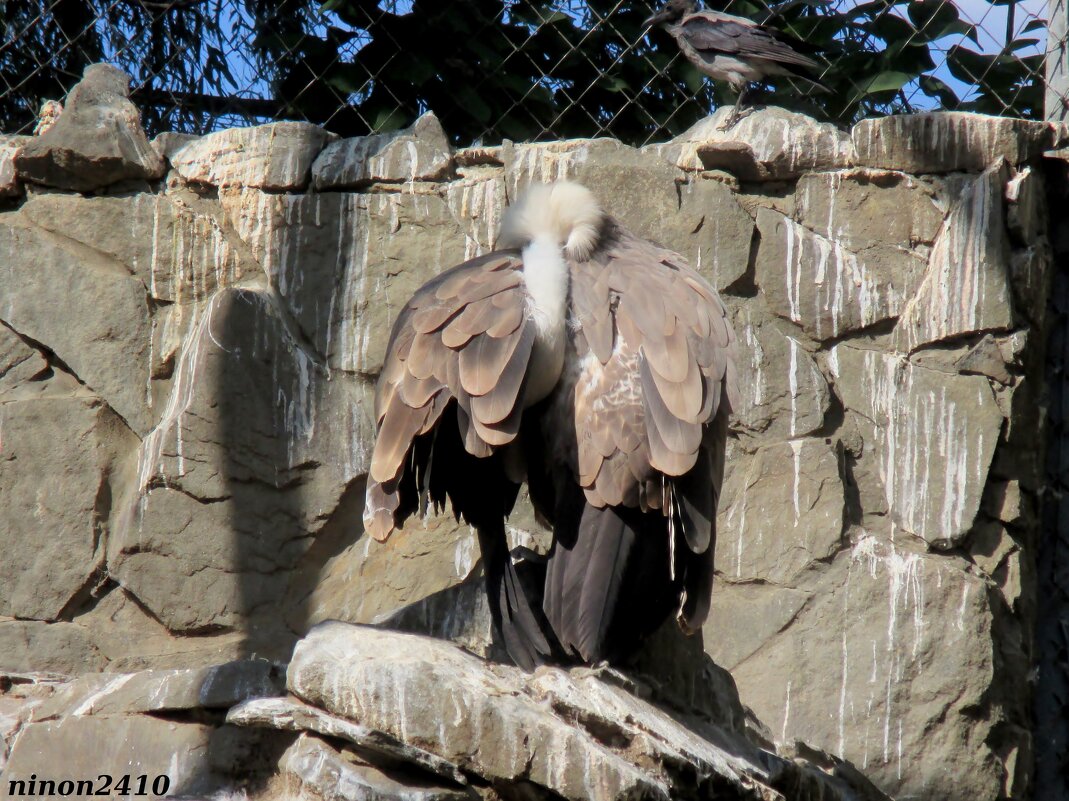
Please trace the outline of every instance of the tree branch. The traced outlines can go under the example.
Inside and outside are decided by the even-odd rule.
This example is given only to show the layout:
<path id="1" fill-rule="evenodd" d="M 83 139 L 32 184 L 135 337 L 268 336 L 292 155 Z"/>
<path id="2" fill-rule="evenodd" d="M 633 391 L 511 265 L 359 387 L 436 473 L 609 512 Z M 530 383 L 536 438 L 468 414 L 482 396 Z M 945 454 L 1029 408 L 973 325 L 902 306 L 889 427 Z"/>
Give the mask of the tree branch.
<path id="1" fill-rule="evenodd" d="M 197 112 L 216 115 L 235 114 L 276 119 L 285 115 L 286 105 L 274 99 L 228 97 L 178 90 L 164 90 L 144 87 L 132 90 L 132 98 L 143 104 L 163 108 L 172 105 Z"/>

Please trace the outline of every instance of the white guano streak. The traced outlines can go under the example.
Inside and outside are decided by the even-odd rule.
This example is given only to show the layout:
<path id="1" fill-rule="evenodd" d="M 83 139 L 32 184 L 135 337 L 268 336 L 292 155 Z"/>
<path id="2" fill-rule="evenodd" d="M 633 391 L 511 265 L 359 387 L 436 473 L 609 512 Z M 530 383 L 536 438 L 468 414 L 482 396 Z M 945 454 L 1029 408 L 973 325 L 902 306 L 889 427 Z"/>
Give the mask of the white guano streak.
<path id="1" fill-rule="evenodd" d="M 811 231 L 788 217 L 784 217 L 786 257 L 787 299 L 791 320 L 802 325 L 812 325 L 817 337 L 838 336 L 846 330 L 869 326 L 886 315 L 897 313 L 901 300 L 891 287 L 882 287 L 876 276 L 872 275 L 857 256 L 832 239 Z M 802 288 L 812 285 L 812 319 L 803 310 Z"/>

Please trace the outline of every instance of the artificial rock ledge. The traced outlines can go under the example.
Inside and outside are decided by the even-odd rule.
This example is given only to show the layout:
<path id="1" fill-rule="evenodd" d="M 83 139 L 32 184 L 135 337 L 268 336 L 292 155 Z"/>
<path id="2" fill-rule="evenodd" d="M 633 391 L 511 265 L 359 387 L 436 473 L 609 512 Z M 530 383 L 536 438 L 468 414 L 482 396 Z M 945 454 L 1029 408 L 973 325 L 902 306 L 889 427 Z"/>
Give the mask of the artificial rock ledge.
<path id="1" fill-rule="evenodd" d="M 65 777 L 132 774 L 168 775 L 172 795 L 193 799 L 236 789 L 263 801 L 297 798 L 327 801 L 406 801 L 568 799 L 575 801 L 674 800 L 709 798 L 761 801 L 884 801 L 888 799 L 847 763 L 795 743 L 793 759 L 774 753 L 744 716 L 733 684 L 722 684 L 716 701 L 724 713 L 702 716 L 646 701 L 654 688 L 610 670 L 541 668 L 531 675 L 511 666 L 487 662 L 451 643 L 428 637 L 328 620 L 297 644 L 282 690 L 280 667 L 263 660 L 244 660 L 208 668 L 88 675 L 66 683 L 40 676 L 0 676 L 16 689 L 0 707 L 0 729 L 12 743 L 10 753 L 0 752 L 0 770 L 7 781 L 54 777 L 59 764 Z"/>
<path id="2" fill-rule="evenodd" d="M 845 763 L 827 759 L 827 772 L 806 759 L 788 760 L 753 744 L 731 714 L 719 721 L 703 720 L 680 713 L 672 715 L 639 697 L 642 687 L 613 672 L 604 677 L 587 669 L 540 668 L 531 675 L 511 666 L 488 663 L 450 643 L 431 638 L 330 621 L 317 626 L 297 646 L 286 677 L 290 699 L 252 700 L 232 709 L 226 720 L 235 724 L 297 729 L 338 737 L 364 749 L 400 757 L 452 785 L 453 794 L 440 797 L 561 798 L 588 801 L 710 798 L 820 800 L 885 798 Z M 721 702 L 724 709 L 738 708 L 737 693 L 732 685 Z M 299 724 L 310 704 L 320 710 Z M 298 771 L 295 778 L 308 784 L 307 774 Z"/>

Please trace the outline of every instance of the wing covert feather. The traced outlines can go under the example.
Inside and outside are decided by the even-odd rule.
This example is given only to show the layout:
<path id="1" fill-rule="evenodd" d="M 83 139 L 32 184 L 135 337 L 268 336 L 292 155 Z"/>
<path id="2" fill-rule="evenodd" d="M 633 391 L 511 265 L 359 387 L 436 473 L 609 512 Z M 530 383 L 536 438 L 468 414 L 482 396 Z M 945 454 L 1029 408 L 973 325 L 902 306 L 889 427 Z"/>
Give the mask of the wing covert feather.
<path id="1" fill-rule="evenodd" d="M 617 245 L 591 263 L 572 265 L 573 303 L 580 329 L 593 358 L 583 359 L 575 390 L 576 429 L 578 436 L 578 477 L 590 502 L 598 507 L 621 503 L 646 509 L 662 508 L 663 480 L 681 477 L 695 468 L 705 433 L 731 389 L 724 386 L 734 379 L 734 339 L 724 307 L 714 289 L 678 255 L 620 232 Z M 706 540 L 702 534 L 691 544 L 700 548 Z"/>
<path id="2" fill-rule="evenodd" d="M 393 529 L 392 516 L 399 507 L 398 479 L 417 438 L 437 426 L 451 403 L 456 409 L 455 420 L 466 450 L 479 458 L 491 455 L 493 447 L 509 444 L 517 435 L 523 409 L 523 389 L 534 341 L 534 323 L 527 318 L 519 254 L 496 253 L 461 264 L 426 283 L 405 306 L 394 325 L 376 392 L 376 409 L 379 430 L 369 473 L 369 531 L 383 540 Z"/>

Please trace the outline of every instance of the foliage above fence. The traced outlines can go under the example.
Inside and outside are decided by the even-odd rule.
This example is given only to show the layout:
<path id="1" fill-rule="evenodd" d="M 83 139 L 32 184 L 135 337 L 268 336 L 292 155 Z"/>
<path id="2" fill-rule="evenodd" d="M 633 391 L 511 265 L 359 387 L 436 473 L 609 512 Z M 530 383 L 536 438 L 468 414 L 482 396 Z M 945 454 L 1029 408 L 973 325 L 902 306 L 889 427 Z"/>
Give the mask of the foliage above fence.
<path id="1" fill-rule="evenodd" d="M 606 135 L 639 144 L 676 134 L 720 104 L 735 100 L 726 87 L 713 85 L 680 56 L 672 39 L 662 30 L 645 31 L 641 23 L 660 2 L 653 0 L 332 0 L 326 2 L 247 0 L 4 0 L 0 27 L 0 131 L 28 131 L 43 100 L 63 97 L 89 62 L 110 60 L 134 76 L 134 94 L 150 131 L 179 130 L 198 132 L 277 119 L 304 119 L 347 136 L 409 124 L 422 111 L 433 108 L 458 143 Z M 764 100 L 845 124 L 866 116 L 944 107 L 1035 118 L 1042 116 L 1045 24 L 1035 0 L 959 0 L 790 0 L 769 6 L 764 0 L 711 0 L 707 6 L 767 23 L 804 42 L 824 66 L 822 81 L 833 89 L 828 94 L 808 94 L 787 82 L 764 89 Z"/>

